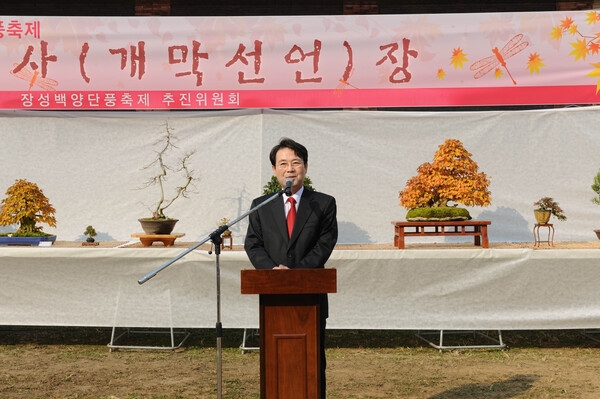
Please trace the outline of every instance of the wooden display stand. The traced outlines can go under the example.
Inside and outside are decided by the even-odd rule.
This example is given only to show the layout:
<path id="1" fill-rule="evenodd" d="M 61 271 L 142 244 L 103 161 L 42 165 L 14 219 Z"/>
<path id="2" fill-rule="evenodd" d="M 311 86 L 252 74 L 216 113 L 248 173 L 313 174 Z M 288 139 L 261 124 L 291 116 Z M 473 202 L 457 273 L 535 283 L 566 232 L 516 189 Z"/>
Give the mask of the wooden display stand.
<path id="1" fill-rule="evenodd" d="M 176 239 L 184 236 L 184 233 L 162 234 L 153 234 L 139 233 L 135 233 L 130 236 L 134 238 L 139 238 L 143 246 L 146 247 L 152 246 L 153 242 L 162 242 L 165 247 L 169 247 L 173 246 Z"/>
<path id="2" fill-rule="evenodd" d="M 536 223 L 533 228 L 534 242 L 534 247 L 540 246 L 542 242 L 547 242 L 549 246 L 553 246 L 554 233 L 554 229 L 553 224 L 549 223 Z M 545 226 L 548 230 L 548 235 L 547 240 L 540 240 L 540 228 Z"/>
<path id="3" fill-rule="evenodd" d="M 400 249 L 405 249 L 405 236 L 474 236 L 474 245 L 484 248 L 489 248 L 489 244 L 487 228 L 491 221 L 473 220 L 467 220 L 465 221 L 411 221 L 403 222 L 393 221 L 392 223 L 395 227 L 394 246 Z"/>
<path id="4" fill-rule="evenodd" d="M 221 249 L 229 248 L 231 250 L 233 246 L 232 235 L 230 234 L 228 235 L 222 235 L 221 238 Z M 226 241 L 228 241 L 228 244 L 226 244 Z"/>
<path id="5" fill-rule="evenodd" d="M 337 292 L 336 283 L 336 269 L 293 269 L 289 270 L 241 270 L 241 294 L 260 294 L 260 399 L 320 399 L 320 317 L 319 294 L 333 293 Z"/>

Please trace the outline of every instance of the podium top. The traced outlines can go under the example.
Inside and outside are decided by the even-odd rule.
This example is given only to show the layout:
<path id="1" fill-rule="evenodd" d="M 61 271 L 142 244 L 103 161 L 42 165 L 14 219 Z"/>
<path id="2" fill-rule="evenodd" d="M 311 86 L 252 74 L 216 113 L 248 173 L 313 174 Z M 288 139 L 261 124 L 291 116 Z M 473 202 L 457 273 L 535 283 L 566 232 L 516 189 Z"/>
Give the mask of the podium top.
<path id="1" fill-rule="evenodd" d="M 337 292 L 336 269 L 320 269 L 316 269 L 262 270 L 248 269 L 250 270 L 241 270 L 241 293 L 244 294 L 312 294 L 333 293 Z"/>

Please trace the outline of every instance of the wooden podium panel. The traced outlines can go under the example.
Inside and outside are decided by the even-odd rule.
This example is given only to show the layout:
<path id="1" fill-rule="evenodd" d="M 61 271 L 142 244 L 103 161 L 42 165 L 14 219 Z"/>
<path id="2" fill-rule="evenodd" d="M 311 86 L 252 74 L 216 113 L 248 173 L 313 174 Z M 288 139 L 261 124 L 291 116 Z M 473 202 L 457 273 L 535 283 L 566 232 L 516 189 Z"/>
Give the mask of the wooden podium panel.
<path id="1" fill-rule="evenodd" d="M 336 269 L 300 269 L 278 270 L 266 269 L 268 270 L 241 270 L 241 294 L 304 294 L 327 293 L 335 293 L 337 290 L 336 273 Z"/>
<path id="2" fill-rule="evenodd" d="M 261 374 L 261 398 L 298 399 L 317 398 L 320 378 L 320 359 L 319 308 L 318 295 L 260 295 Z M 265 394 L 262 396 L 263 384 L 265 385 Z"/>
<path id="3" fill-rule="evenodd" d="M 293 269 L 291 270 L 241 270 L 242 294 L 260 294 L 260 363 L 261 399 L 320 399 L 321 366 L 320 353 L 320 294 L 336 292 L 336 269 Z"/>

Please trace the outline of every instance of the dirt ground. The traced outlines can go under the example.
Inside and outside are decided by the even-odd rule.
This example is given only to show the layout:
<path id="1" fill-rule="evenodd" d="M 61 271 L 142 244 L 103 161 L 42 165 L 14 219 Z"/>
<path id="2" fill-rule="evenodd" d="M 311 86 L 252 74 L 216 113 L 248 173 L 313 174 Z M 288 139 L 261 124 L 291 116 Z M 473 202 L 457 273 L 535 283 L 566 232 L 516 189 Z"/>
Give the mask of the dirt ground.
<path id="1" fill-rule="evenodd" d="M 460 349 L 440 352 L 418 338 L 413 331 L 329 330 L 327 341 L 328 398 L 413 398 L 446 399 L 570 398 L 589 399 L 600 397 L 600 344 L 594 334 L 583 335 L 583 331 L 502 331 L 503 341 L 509 346 L 505 349 Z M 219 386 L 224 399 L 259 398 L 259 351 L 242 352 L 239 348 L 244 331 L 225 329 L 222 341 L 222 384 L 218 384 L 217 341 L 213 330 L 193 330 L 182 348 L 175 350 L 141 350 L 121 349 L 112 351 L 106 346 L 110 339 L 111 330 L 106 328 L 22 327 L 0 326 L 0 398 L 85 398 L 108 399 L 166 398 L 171 399 L 216 398 Z M 163 345 L 168 337 L 140 335 L 133 338 L 133 345 Z M 481 337 L 460 334 L 445 344 L 481 344 Z M 600 241 L 587 243 L 555 243 L 555 248 L 600 248 Z M 492 244 L 492 248 L 533 247 L 532 243 Z M 409 244 L 408 249 L 431 249 L 431 245 Z M 82 244 L 58 242 L 56 246 L 70 246 Z M 390 245 L 381 245 L 377 249 L 395 249 Z M 188 243 L 181 242 L 177 246 L 185 247 Z M 546 243 L 539 250 L 550 248 Z M 446 246 L 433 244 L 436 249 Z"/>
<path id="2" fill-rule="evenodd" d="M 454 399 L 488 398 L 495 399 L 522 398 L 566 398 L 591 399 L 600 397 L 600 344 L 576 331 L 502 332 L 509 349 L 464 349 L 440 352 L 430 347 L 409 331 L 333 331 L 328 333 L 328 398 L 405 398 Z M 13 328 L 0 329 L 0 397 L 5 399 L 28 398 L 82 398 L 115 399 L 154 398 L 218 398 L 217 355 L 214 331 L 201 330 L 193 331 L 185 346 L 175 351 L 156 351 L 121 349 L 110 352 L 106 345 L 110 337 L 110 329 L 26 328 Z M 259 398 L 259 353 L 254 351 L 243 353 L 238 347 L 241 342 L 242 330 L 225 330 L 222 343 L 221 398 Z"/>

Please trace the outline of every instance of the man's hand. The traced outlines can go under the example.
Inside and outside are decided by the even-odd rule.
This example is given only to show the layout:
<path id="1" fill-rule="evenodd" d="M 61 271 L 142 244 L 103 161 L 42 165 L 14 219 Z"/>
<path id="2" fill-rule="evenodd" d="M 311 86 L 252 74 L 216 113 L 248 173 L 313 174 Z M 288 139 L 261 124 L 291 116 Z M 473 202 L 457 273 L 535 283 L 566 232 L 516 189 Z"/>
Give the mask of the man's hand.
<path id="1" fill-rule="evenodd" d="M 284 265 L 281 264 L 272 268 L 275 270 L 283 270 L 288 269 L 290 268 Z"/>

